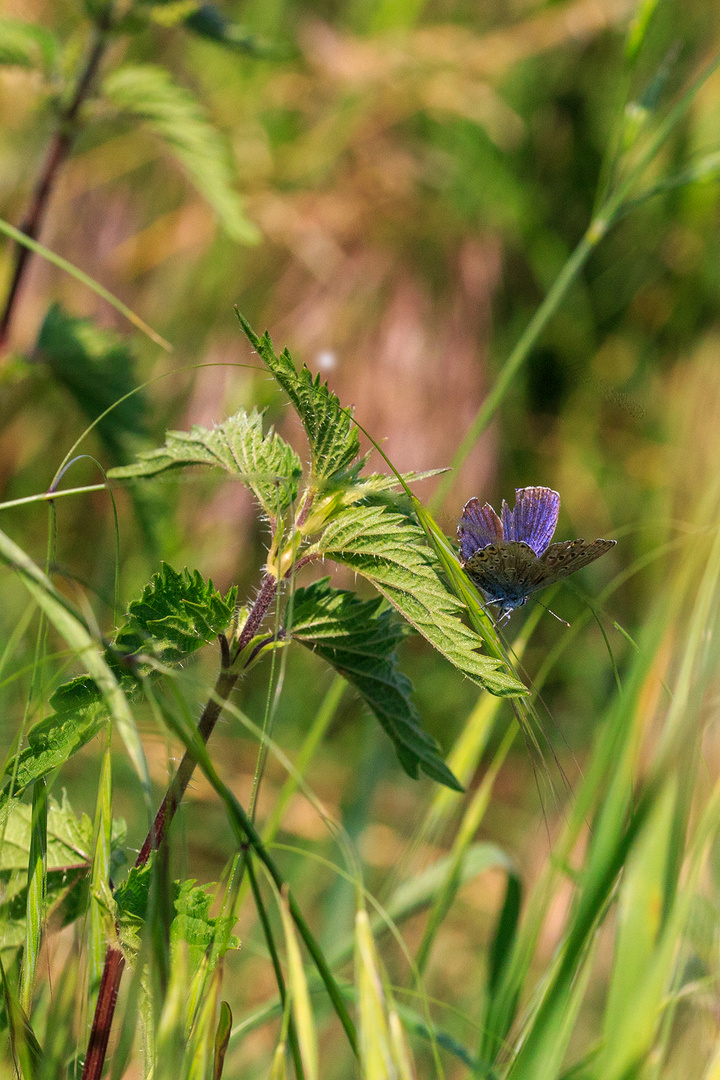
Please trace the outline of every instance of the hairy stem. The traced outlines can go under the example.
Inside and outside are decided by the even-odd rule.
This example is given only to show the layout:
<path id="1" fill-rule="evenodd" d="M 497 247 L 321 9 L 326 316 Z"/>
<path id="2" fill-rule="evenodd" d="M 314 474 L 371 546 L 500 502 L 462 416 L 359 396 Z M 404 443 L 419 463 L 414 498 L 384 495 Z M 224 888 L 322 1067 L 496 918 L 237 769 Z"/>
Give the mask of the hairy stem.
<path id="1" fill-rule="evenodd" d="M 57 126 L 46 155 L 21 231 L 32 239 L 36 239 L 41 229 L 59 172 L 69 153 L 76 135 L 76 122 L 80 108 L 90 89 L 108 45 L 107 31 L 105 27 L 96 27 L 86 62 L 79 75 L 75 89 L 70 99 L 60 112 Z M 0 349 L 6 344 L 21 285 L 28 266 L 31 253 L 28 248 L 18 245 L 7 299 L 0 323 Z"/>
<path id="2" fill-rule="evenodd" d="M 123 953 L 118 946 L 111 944 L 107 949 L 102 977 L 82 1076 L 82 1080 L 100 1080 L 105 1058 L 121 979 L 125 964 Z M 184 794 L 196 765 L 196 759 L 191 750 L 187 749 L 171 782 L 135 863 L 137 868 L 146 864 L 152 851 L 158 848 L 166 836 L 176 810 Z M 224 706 L 238 679 L 240 672 L 234 672 L 229 664 L 230 654 L 227 643 L 221 639 L 222 666 L 212 694 L 205 707 L 198 726 L 198 733 L 203 743 L 207 743 Z M 277 579 L 267 574 L 237 643 L 233 658 L 238 656 L 255 634 L 277 592 Z"/>

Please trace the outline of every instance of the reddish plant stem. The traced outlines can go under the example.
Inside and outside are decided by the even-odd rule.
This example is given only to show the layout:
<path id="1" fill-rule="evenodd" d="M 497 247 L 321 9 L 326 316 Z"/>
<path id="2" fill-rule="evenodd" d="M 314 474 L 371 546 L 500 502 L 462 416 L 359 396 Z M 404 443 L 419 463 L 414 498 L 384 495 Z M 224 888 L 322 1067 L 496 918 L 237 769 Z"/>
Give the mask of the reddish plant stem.
<path id="1" fill-rule="evenodd" d="M 113 943 L 107 949 L 94 1017 L 81 1080 L 100 1080 L 106 1054 L 121 979 L 125 964 L 123 952 Z M 166 836 L 176 810 L 188 785 L 196 764 L 195 756 L 187 750 L 160 806 L 152 826 L 136 860 L 135 867 L 146 865 L 152 851 L 158 848 Z M 239 677 L 230 667 L 230 656 L 226 639 L 221 638 L 222 666 L 211 697 L 207 702 L 198 726 L 198 733 L 205 744 L 208 740 L 227 700 Z M 277 579 L 266 573 L 259 593 L 238 640 L 233 659 L 238 656 L 254 636 L 277 592 Z"/>
<path id="2" fill-rule="evenodd" d="M 47 152 L 42 170 L 36 184 L 32 199 L 24 221 L 20 228 L 30 239 L 36 239 L 41 229 L 58 173 L 68 155 L 75 137 L 75 124 L 80 108 L 88 93 L 107 47 L 108 41 L 104 28 L 97 27 L 85 66 L 80 74 L 75 90 L 70 100 L 60 113 L 58 125 Z M 24 245 L 17 245 L 14 268 L 8 295 L 0 323 L 0 349 L 5 347 L 21 284 L 32 253 Z"/>
<path id="3" fill-rule="evenodd" d="M 99 1080 L 105 1059 L 121 978 L 125 965 L 125 957 L 118 947 L 111 945 L 107 948 L 99 992 L 82 1077 Z"/>

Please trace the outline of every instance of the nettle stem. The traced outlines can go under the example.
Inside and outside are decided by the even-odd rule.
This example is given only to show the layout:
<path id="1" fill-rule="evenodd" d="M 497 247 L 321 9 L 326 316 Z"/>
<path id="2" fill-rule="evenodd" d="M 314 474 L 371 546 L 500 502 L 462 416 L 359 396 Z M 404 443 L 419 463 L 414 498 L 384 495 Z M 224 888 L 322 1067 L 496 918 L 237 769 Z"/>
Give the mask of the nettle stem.
<path id="1" fill-rule="evenodd" d="M 70 99 L 60 112 L 57 126 L 46 155 L 21 231 L 33 240 L 38 237 L 45 218 L 50 198 L 61 167 L 67 158 L 75 138 L 78 113 L 90 89 L 108 45 L 107 27 L 99 26 L 95 30 L 92 43 L 84 66 L 79 75 L 75 89 Z M 9 291 L 4 310 L 0 320 L 0 348 L 4 348 L 8 339 L 11 321 L 15 310 L 20 289 L 32 252 L 26 247 L 18 244 Z"/>
<path id="2" fill-rule="evenodd" d="M 232 670 L 232 661 L 237 658 L 255 635 L 277 593 L 278 583 L 274 576 L 266 574 L 257 597 L 237 642 L 232 657 L 226 639 L 221 638 L 222 659 L 220 672 L 211 696 L 204 709 L 198 727 L 198 734 L 205 744 L 208 740 L 241 672 Z M 81 1080 L 100 1080 L 106 1054 L 120 983 L 125 965 L 125 958 L 118 945 L 110 944 L 107 949 L 98 997 Z M 176 774 L 170 784 L 135 863 L 136 868 L 146 864 L 153 850 L 157 849 L 166 837 L 177 808 L 187 788 L 196 764 L 194 754 L 188 749 L 185 753 Z"/>

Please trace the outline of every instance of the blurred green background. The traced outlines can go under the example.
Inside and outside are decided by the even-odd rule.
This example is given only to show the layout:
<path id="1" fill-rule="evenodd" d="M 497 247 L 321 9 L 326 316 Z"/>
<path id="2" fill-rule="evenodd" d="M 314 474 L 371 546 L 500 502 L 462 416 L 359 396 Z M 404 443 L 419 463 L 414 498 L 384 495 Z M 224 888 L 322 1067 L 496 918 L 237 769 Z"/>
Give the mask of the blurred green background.
<path id="1" fill-rule="evenodd" d="M 498 370 L 591 219 L 596 192 L 625 100 L 660 114 L 720 45 L 720 9 L 706 0 L 660 0 L 635 65 L 628 64 L 624 40 L 637 6 L 629 0 L 573 0 L 564 3 L 366 0 L 225 2 L 222 13 L 261 43 L 260 57 L 222 47 L 176 26 L 177 5 L 161 5 L 143 34 L 115 39 L 104 63 L 161 63 L 195 93 L 226 138 L 247 218 L 258 231 L 254 245 L 228 237 L 208 204 L 150 134 L 116 120 L 99 99 L 87 102 L 82 129 L 53 194 L 41 241 L 102 282 L 174 345 L 169 355 L 143 337 L 98 297 L 37 258 L 24 285 L 0 373 L 0 497 L 4 501 L 43 491 L 88 420 L 67 385 L 43 361 L 34 344 L 51 300 L 120 334 L 131 344 L 147 404 L 133 450 L 162 443 L 165 429 L 217 423 L 240 407 L 263 406 L 284 435 L 302 448 L 298 426 L 239 332 L 232 304 L 329 383 L 401 470 L 447 466 Z M 548 484 L 563 497 L 558 538 L 617 536 L 614 552 L 583 573 L 580 588 L 593 595 L 644 556 L 648 563 L 611 593 L 602 619 L 620 671 L 631 647 L 612 621 L 636 636 L 661 577 L 674 567 L 653 557 L 683 523 L 685 510 L 714 465 L 720 335 L 720 202 L 717 182 L 660 193 L 625 217 L 599 246 L 517 377 L 498 415 L 458 474 L 438 516 L 449 536 L 468 497 L 512 501 L 514 487 Z M 555 667 L 544 689 L 545 764 L 518 743 L 501 772 L 482 832 L 512 853 L 529 881 L 537 872 L 615 679 L 606 643 L 592 619 Z M 122 603 L 132 598 L 155 569 L 157 555 L 249 595 L 257 586 L 267 533 L 243 487 L 201 474 L 146 488 L 143 529 L 130 497 L 118 493 Z M 396 862 L 424 806 L 431 782 L 406 779 L 384 735 L 348 692 L 309 780 L 358 841 L 374 886 Z M 38 74 L 9 66 L 0 70 L 0 215 L 21 223 L 54 121 Z M 85 596 L 103 630 L 111 626 L 116 551 L 112 506 L 105 492 L 59 502 L 56 565 L 72 597 Z M 447 924 L 431 990 L 457 1003 L 496 910 L 502 878 L 466 889 Z M 427 726 L 447 749 L 476 701 L 477 691 L 417 639 L 404 645 L 403 661 Z M 274 736 L 289 751 L 298 746 L 332 677 L 319 661 L 298 651 L 289 660 Z M 188 866 L 199 879 L 216 880 L 231 848 L 230 828 L 206 784 L 196 781 L 185 818 Z M 720 75 L 713 76 L 653 166 L 660 178 L 720 146 Z M 2 14 L 50 27 L 80 55 L 87 39 L 83 14 L 70 0 L 6 0 Z M 230 719 L 213 736 L 214 755 L 242 799 L 248 798 L 256 747 Z M 47 546 L 47 512 L 35 507 L 4 511 L 1 526 L 41 562 Z M 34 623 L 13 639 L 27 600 L 5 569 L 1 573 L 0 650 L 33 642 Z M 100 749 L 92 744 L 61 776 L 78 808 L 93 806 Z M 0 688 L 0 739 L 8 748 L 23 713 L 31 673 L 27 669 Z M 132 773 L 118 753 L 115 802 L 139 847 L 146 824 Z M 327 931 L 346 920 L 346 895 L 298 859 L 294 868 L 325 908 Z M 567 630 L 544 614 L 522 661 L 531 678 Z M 324 831 L 300 799 L 285 825 L 291 841 L 327 848 Z M 159 793 L 175 750 L 148 721 L 144 733 Z M 268 671 L 259 668 L 241 690 L 241 708 L 258 722 L 264 711 Z M 552 609 L 572 623 L 584 610 L 584 600 L 567 585 L 552 596 Z M 86 458 L 69 470 L 63 486 L 100 482 L 98 467 Z M 116 462 L 93 433 L 79 447 L 108 467 Z M 284 773 L 271 762 L 260 810 L 269 805 Z M 272 1040 L 260 1033 L 242 1051 L 261 1060 Z M 272 985 L 267 963 L 259 958 L 255 988 Z M 211 681 L 216 657 L 197 660 L 197 674 Z M 12 252 L 5 243 L 0 273 L 7 288 Z M 510 637 L 529 615 L 525 608 L 512 617 Z M 432 479 L 415 489 L 423 500 L 434 490 Z"/>

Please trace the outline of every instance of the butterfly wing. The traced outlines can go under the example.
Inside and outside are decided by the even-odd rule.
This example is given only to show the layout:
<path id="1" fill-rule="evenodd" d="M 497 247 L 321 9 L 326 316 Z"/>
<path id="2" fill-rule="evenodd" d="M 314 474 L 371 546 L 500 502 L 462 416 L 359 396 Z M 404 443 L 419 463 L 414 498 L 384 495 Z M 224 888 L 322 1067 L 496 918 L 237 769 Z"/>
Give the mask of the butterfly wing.
<path id="1" fill-rule="evenodd" d="M 552 544 L 532 566 L 528 592 L 535 591 L 566 577 L 594 561 L 613 547 L 617 541 L 600 539 L 586 543 L 582 538 Z"/>
<path id="2" fill-rule="evenodd" d="M 541 556 L 548 547 L 556 529 L 560 505 L 560 495 L 551 488 L 537 486 L 516 489 L 516 504 L 511 512 L 504 500 L 502 507 L 502 527 L 505 541 L 517 541 L 526 543 L 537 556 Z"/>
<path id="3" fill-rule="evenodd" d="M 500 543 L 503 539 L 503 533 L 501 521 L 491 505 L 487 503 L 481 506 L 477 498 L 472 498 L 465 504 L 457 532 L 461 553 L 464 560 L 470 559 L 477 551 L 488 546 Z"/>
<path id="4" fill-rule="evenodd" d="M 486 596 L 488 602 L 500 602 L 508 609 L 523 604 L 530 591 L 543 586 L 532 584 L 539 572 L 537 565 L 540 561 L 528 545 L 521 542 L 511 541 L 484 546 L 463 563 L 463 568 L 476 586 L 480 588 Z"/>

